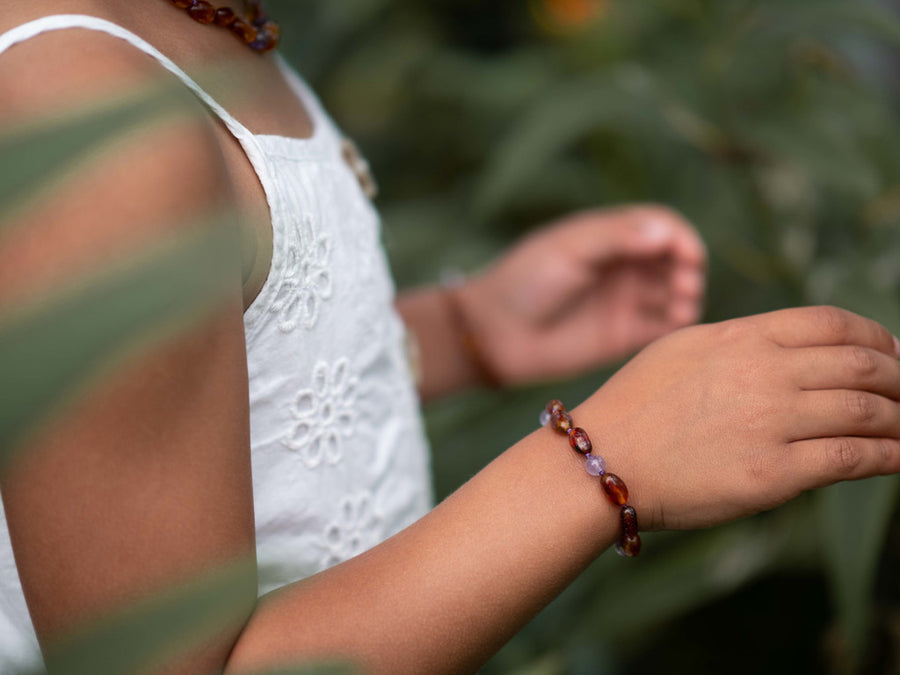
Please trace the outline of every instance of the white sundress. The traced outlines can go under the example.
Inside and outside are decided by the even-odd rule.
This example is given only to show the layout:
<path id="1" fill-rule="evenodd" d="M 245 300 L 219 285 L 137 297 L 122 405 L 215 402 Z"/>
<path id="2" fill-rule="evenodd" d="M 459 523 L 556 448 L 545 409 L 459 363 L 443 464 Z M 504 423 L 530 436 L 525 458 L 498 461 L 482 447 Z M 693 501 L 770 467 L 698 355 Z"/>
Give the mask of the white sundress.
<path id="1" fill-rule="evenodd" d="M 341 154 L 343 137 L 304 82 L 280 59 L 282 73 L 312 118 L 314 132 L 310 139 L 252 134 L 169 59 L 143 39 L 104 19 L 79 15 L 53 15 L 22 25 L 0 36 L 0 56 L 15 45 L 45 32 L 66 29 L 96 30 L 127 41 L 159 63 L 189 87 L 241 144 L 264 187 L 271 213 L 274 249 L 269 276 L 260 294 L 244 315 L 249 377 L 251 448 L 260 594 L 315 573 L 366 550 L 420 518 L 432 505 L 430 468 L 417 395 L 404 348 L 404 328 L 393 307 L 395 291 L 381 243 L 379 218 Z M 0 506 L 0 674 L 40 664 L 40 654 L 17 573 L 4 514 Z"/>

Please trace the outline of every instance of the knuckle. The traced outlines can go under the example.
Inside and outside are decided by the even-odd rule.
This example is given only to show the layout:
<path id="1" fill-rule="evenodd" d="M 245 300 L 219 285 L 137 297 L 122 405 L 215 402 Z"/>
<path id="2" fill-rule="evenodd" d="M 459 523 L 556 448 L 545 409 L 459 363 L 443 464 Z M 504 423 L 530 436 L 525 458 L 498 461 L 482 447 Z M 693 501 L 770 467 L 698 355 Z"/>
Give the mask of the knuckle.
<path id="1" fill-rule="evenodd" d="M 845 398 L 845 408 L 851 420 L 858 424 L 866 424 L 873 421 L 877 413 L 877 406 L 873 397 L 863 392 L 849 392 Z"/>
<path id="2" fill-rule="evenodd" d="M 875 375 L 878 369 L 878 363 L 876 357 L 870 350 L 858 346 L 854 346 L 849 349 L 848 357 L 850 361 L 851 371 L 859 378 L 867 381 Z"/>
<path id="3" fill-rule="evenodd" d="M 771 454 L 760 448 L 754 448 L 748 453 L 746 461 L 747 473 L 752 484 L 756 485 L 765 484 L 770 480 L 774 472 L 774 468 Z"/>
<path id="4" fill-rule="evenodd" d="M 889 353 L 893 353 L 894 345 L 894 341 L 892 333 L 886 328 L 880 324 L 876 324 L 876 328 L 878 344 L 886 347 Z"/>
<path id="5" fill-rule="evenodd" d="M 847 312 L 839 308 L 832 306 L 821 306 L 814 308 L 816 323 L 827 337 L 836 340 L 842 340 L 848 335 L 849 331 L 850 318 Z"/>
<path id="6" fill-rule="evenodd" d="M 880 438 L 876 440 L 875 450 L 878 466 L 882 467 L 886 467 L 891 464 L 891 460 L 897 456 L 898 446 L 898 439 Z"/>
<path id="7" fill-rule="evenodd" d="M 716 324 L 711 324 L 711 329 L 717 333 L 716 338 L 716 344 L 723 345 L 733 345 L 741 342 L 747 338 L 757 335 L 753 321 L 753 317 L 727 320 Z"/>
<path id="8" fill-rule="evenodd" d="M 828 449 L 828 457 L 833 468 L 838 476 L 847 476 L 852 474 L 859 465 L 861 461 L 861 452 L 857 441 L 852 438 L 834 438 L 830 443 Z"/>

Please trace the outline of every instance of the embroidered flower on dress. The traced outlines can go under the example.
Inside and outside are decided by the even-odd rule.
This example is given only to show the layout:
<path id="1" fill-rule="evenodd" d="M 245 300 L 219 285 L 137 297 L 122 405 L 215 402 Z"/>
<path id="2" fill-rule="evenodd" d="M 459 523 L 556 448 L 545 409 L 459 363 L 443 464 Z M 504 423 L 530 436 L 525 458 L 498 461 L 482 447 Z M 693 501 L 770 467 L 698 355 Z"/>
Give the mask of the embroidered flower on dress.
<path id="1" fill-rule="evenodd" d="M 330 268 L 331 250 L 331 242 L 329 236 L 317 232 L 313 218 L 309 215 L 304 215 L 297 227 L 296 239 L 287 247 L 287 260 L 281 286 L 275 299 L 271 306 L 271 311 L 279 315 L 278 327 L 283 332 L 291 332 L 301 324 L 307 329 L 313 328 L 317 321 L 321 302 L 330 298 L 332 294 L 332 280 Z"/>
<path id="2" fill-rule="evenodd" d="M 342 501 L 340 514 L 337 519 L 326 528 L 324 542 L 328 550 L 321 564 L 327 568 L 349 559 L 375 545 L 382 538 L 379 534 L 382 519 L 373 507 L 371 493 L 365 492 L 355 497 L 347 497 Z"/>
<path id="3" fill-rule="evenodd" d="M 343 441 L 355 433 L 356 418 L 355 405 L 359 383 L 357 376 L 352 375 L 349 359 L 341 358 L 330 368 L 326 362 L 318 362 L 313 371 L 312 388 L 299 392 L 289 409 L 295 422 L 291 431 L 282 441 L 286 446 L 298 452 L 304 464 L 312 470 L 323 463 L 334 465 L 340 462 L 343 456 Z"/>

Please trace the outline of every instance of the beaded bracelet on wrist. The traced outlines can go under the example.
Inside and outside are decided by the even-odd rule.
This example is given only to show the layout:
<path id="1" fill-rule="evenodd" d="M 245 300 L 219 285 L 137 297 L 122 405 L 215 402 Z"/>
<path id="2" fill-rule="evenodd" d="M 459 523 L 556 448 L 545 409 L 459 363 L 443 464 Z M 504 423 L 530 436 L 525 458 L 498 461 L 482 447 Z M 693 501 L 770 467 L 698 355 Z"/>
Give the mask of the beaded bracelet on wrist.
<path id="1" fill-rule="evenodd" d="M 493 389 L 501 389 L 504 382 L 491 365 L 480 342 L 473 332 L 465 313 L 459 295 L 461 286 L 451 285 L 445 285 L 443 289 L 443 295 L 451 313 L 459 338 L 460 343 L 482 382 L 487 386 Z"/>
<path id="2" fill-rule="evenodd" d="M 641 541 L 638 531 L 637 513 L 628 503 L 628 489 L 622 479 L 606 470 L 606 462 L 602 457 L 592 452 L 593 448 L 591 440 L 585 430 L 575 426 L 571 416 L 559 400 L 551 400 L 540 414 L 540 422 L 543 427 L 549 425 L 553 430 L 568 436 L 570 446 L 578 453 L 585 456 L 585 466 L 588 473 L 594 476 L 599 476 L 604 491 L 611 502 L 620 509 L 620 519 L 622 527 L 622 533 L 615 547 L 617 553 L 625 557 L 636 557 L 641 549 Z"/>

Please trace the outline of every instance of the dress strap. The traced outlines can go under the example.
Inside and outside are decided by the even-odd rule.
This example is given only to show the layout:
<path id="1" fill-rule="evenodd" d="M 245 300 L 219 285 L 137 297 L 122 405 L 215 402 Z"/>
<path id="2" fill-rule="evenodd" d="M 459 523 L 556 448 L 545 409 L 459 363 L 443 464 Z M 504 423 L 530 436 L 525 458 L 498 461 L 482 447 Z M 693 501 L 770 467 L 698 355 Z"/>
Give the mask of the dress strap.
<path id="1" fill-rule="evenodd" d="M 253 134 L 206 92 L 189 76 L 170 59 L 142 38 L 110 21 L 93 16 L 72 14 L 62 14 L 43 17 L 18 26 L 0 35 L 0 55 L 12 47 L 44 33 L 66 29 L 78 28 L 96 31 L 124 40 L 156 60 L 167 70 L 174 75 L 198 97 L 225 125 L 229 130 L 241 143 L 249 153 L 252 146 Z"/>

